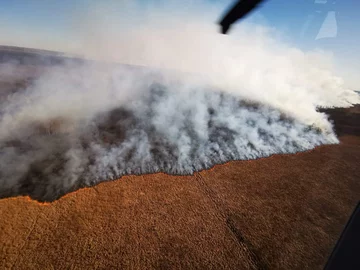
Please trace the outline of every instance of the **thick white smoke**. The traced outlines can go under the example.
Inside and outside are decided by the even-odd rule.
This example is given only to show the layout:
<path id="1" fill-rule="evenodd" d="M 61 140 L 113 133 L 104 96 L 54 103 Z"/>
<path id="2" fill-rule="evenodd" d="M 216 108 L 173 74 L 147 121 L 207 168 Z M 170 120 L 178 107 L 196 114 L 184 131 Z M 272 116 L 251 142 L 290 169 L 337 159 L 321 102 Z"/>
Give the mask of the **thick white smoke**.
<path id="1" fill-rule="evenodd" d="M 138 67 L 92 62 L 68 63 L 51 67 L 28 87 L 1 99 L 0 120 L 0 198 L 25 193 L 39 200 L 52 200 L 74 189 L 130 174 L 147 173 L 162 171 L 177 174 L 189 174 L 225 161 L 264 157 L 277 153 L 292 153 L 309 149 L 321 144 L 330 144 L 339 142 L 326 115 L 316 111 L 317 107 L 349 106 L 359 102 L 359 95 L 345 88 L 341 79 L 333 75 L 328 55 L 321 52 L 306 53 L 286 45 L 272 36 L 272 30 L 253 25 L 244 25 L 232 36 L 221 36 L 212 25 L 193 19 L 183 23 L 175 18 L 167 18 L 166 23 L 157 20 L 122 32 L 121 38 L 111 38 L 111 34 L 102 34 L 103 43 L 97 44 L 92 52 L 90 42 L 87 53 L 91 56 L 148 66 Z M 9 68 L 3 65 L 1 72 L 9 72 Z M 101 56 L 96 54 L 100 48 Z"/>

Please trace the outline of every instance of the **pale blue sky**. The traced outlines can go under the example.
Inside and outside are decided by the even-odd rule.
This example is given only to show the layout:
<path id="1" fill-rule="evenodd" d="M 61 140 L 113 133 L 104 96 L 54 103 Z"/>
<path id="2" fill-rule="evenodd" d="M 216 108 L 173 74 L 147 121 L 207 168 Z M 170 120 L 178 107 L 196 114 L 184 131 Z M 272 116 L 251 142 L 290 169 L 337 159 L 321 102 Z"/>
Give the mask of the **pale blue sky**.
<path id="1" fill-rule="evenodd" d="M 360 7 L 360 1 L 354 0 L 290 0 L 267 0 L 263 6 L 254 14 L 248 19 L 257 22 L 266 23 L 279 29 L 285 30 L 296 42 L 309 44 L 315 39 L 314 34 L 320 29 L 321 25 L 329 14 L 334 16 L 336 21 L 338 30 L 335 36 L 355 44 L 360 38 L 357 37 L 360 21 L 358 14 Z M 74 11 L 81 12 L 81 10 L 96 2 L 95 0 L 63 0 L 59 1 L 51 0 L 0 0 L 0 17 L 2 22 L 6 21 L 6 26 L 13 26 L 13 30 L 17 28 L 20 30 L 38 31 L 47 32 L 50 38 L 56 34 L 66 35 L 71 29 L 71 22 L 69 18 Z M 228 7 L 229 0 L 223 1 L 209 0 L 204 2 L 210 6 L 215 4 L 224 10 Z M 157 2 L 162 2 L 153 0 L 150 1 L 140 0 L 136 2 L 143 2 L 143 8 L 148 10 L 151 6 L 155 7 Z M 327 28 L 333 28 L 335 23 L 329 20 Z M 127 10 L 119 10 L 120 17 Z M 107 2 L 117 2 L 107 0 Z"/>
<path id="2" fill-rule="evenodd" d="M 359 13 L 360 9 L 360 0 L 267 0 L 263 6 L 246 19 L 250 21 L 268 25 L 283 32 L 287 38 L 289 42 L 302 49 L 324 48 L 333 52 L 341 60 L 343 65 L 351 66 L 353 72 L 360 70 L 360 37 L 359 33 L 360 19 Z M 43 39 L 56 42 L 65 41 L 72 38 L 73 14 L 80 14 L 87 6 L 100 2 L 93 0 L 0 0 L 0 42 L 15 45 L 31 44 L 35 48 L 38 40 L 44 44 Z M 211 23 L 216 22 L 229 5 L 230 0 L 202 0 L 203 8 L 217 6 L 219 13 L 219 17 L 214 19 Z M 161 5 L 161 1 L 132 0 L 138 4 L 138 9 L 150 11 Z M 179 1 L 177 5 L 181 7 L 181 3 L 197 5 L 197 1 Z M 123 9 L 115 10 L 121 18 L 128 11 Z M 101 4 L 107 3 L 111 4 L 118 1 L 104 0 Z M 131 2 L 131 0 L 124 1 L 122 2 Z M 143 14 L 140 10 L 138 14 Z"/>

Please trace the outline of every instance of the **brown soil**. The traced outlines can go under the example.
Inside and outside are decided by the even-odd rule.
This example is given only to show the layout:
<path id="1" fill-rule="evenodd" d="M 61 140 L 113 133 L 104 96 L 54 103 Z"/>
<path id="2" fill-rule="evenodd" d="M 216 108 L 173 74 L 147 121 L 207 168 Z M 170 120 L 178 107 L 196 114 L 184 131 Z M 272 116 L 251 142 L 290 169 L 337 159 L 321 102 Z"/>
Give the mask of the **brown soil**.
<path id="1" fill-rule="evenodd" d="M 69 194 L 50 204 L 41 204 L 26 197 L 19 197 L 0 200 L 0 269 L 223 269 L 322 269 L 360 196 L 360 125 L 359 121 L 360 106 L 349 109 L 328 110 L 334 120 L 341 141 L 340 145 L 322 146 L 308 152 L 291 155 L 277 155 L 259 160 L 230 162 L 190 176 L 172 176 L 160 173 L 140 176 L 127 176 L 115 181 L 100 184 L 92 188 L 85 188 Z"/>

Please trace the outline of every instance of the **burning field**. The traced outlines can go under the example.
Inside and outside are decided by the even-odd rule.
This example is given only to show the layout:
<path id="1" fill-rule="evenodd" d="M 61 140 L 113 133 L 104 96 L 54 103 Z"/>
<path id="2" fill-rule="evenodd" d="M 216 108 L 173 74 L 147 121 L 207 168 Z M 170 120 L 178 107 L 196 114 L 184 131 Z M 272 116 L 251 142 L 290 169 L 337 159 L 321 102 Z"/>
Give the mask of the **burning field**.
<path id="1" fill-rule="evenodd" d="M 248 161 L 234 161 L 188 176 L 175 176 L 161 173 L 136 176 L 126 176 L 117 181 L 102 183 L 91 188 L 84 188 L 69 194 L 51 203 L 40 204 L 28 197 L 9 198 L 0 200 L 0 269 L 49 269 L 53 268 L 70 269 L 94 268 L 101 269 L 190 269 L 322 269 L 328 257 L 359 198 L 360 190 L 360 171 L 358 165 L 360 161 L 360 107 L 356 106 L 348 109 L 330 109 L 325 111 L 335 122 L 335 128 L 340 140 L 339 144 L 321 146 L 303 153 L 284 155 L 274 155 L 268 158 Z"/>
<path id="2" fill-rule="evenodd" d="M 279 88 L 280 81 L 272 85 L 251 86 L 247 91 L 241 86 L 229 85 L 229 91 L 202 74 L 192 74 L 171 70 L 112 64 L 53 56 L 26 54 L 35 65 L 27 68 L 31 74 L 26 75 L 26 65 L 7 58 L 24 54 L 4 51 L 1 67 L 5 85 L 2 91 L 0 113 L 0 198 L 27 195 L 39 201 L 53 201 L 70 192 L 86 186 L 92 186 L 104 181 L 117 179 L 125 175 L 161 172 L 178 175 L 188 175 L 233 160 L 250 160 L 282 153 L 294 153 L 311 149 L 321 144 L 337 144 L 338 140 L 327 115 L 318 110 L 318 106 L 350 106 L 360 100 L 356 92 L 344 88 L 337 77 L 320 77 L 317 82 L 311 81 L 314 93 L 309 91 L 296 76 L 291 83 L 296 90 L 287 97 L 288 89 Z M 322 69 L 314 69 L 302 77 L 313 78 L 314 74 L 322 74 Z M 321 93 L 332 82 L 331 87 L 324 98 Z M 15 84 L 6 84 L 6 80 L 14 80 Z M 221 82 L 225 77 L 215 74 Z M 271 74 L 264 71 L 269 80 Z M 251 83 L 244 80 L 244 85 Z"/>
<path id="3" fill-rule="evenodd" d="M 144 54 L 141 60 L 155 65 L 124 65 L 72 57 L 63 54 L 9 47 L 3 47 L 0 53 L 0 215 L 0 239 L 4 244 L 1 251 L 0 268 L 80 268 L 95 266 L 103 269 L 128 267 L 143 268 L 212 268 L 216 269 L 321 268 L 360 194 L 358 179 L 359 114 L 359 93 L 346 88 L 342 79 L 333 74 L 326 55 L 320 52 L 305 53 L 275 41 L 265 32 L 254 35 L 244 29 L 236 39 L 217 39 L 199 24 L 200 37 L 186 30 L 174 39 L 162 40 L 156 31 L 144 43 L 153 49 L 151 54 Z M 183 60 L 181 55 L 165 54 L 164 47 L 178 46 L 182 38 L 194 41 L 185 50 L 199 52 Z M 137 39 L 147 37 L 141 29 L 132 36 L 132 44 L 143 44 Z M 162 66 L 165 58 L 170 65 Z"/>
<path id="4" fill-rule="evenodd" d="M 5 17 L 0 43 L 31 47 L 53 48 L 67 53 L 7 46 L 0 46 L 0 269 L 322 269 L 360 196 L 360 106 L 360 94 L 348 86 L 357 82 L 353 65 L 329 51 L 303 49 L 312 44 L 292 42 L 285 28 L 268 25 L 265 20 L 256 24 L 249 19 L 233 27 L 230 36 L 220 35 L 213 22 L 223 8 L 224 1 L 151 2 L 145 5 L 143 1 L 72 1 L 67 1 L 62 9 L 49 2 L 39 5 L 34 2 L 29 5 L 9 5 L 9 17 Z M 29 15 L 14 18 L 16 8 Z M 34 18 L 34 30 L 26 21 Z M 339 37 L 343 28 L 339 23 Z"/>

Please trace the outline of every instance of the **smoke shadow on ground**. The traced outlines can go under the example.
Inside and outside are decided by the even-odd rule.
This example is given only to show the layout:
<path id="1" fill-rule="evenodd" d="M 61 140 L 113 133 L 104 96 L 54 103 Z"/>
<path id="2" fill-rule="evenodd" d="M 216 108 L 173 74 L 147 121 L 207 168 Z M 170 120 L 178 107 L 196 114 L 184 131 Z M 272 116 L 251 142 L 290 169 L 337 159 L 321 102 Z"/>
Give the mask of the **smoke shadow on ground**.
<path id="1" fill-rule="evenodd" d="M 360 136 L 360 105 L 356 105 L 350 108 L 340 108 L 324 109 L 320 109 L 319 111 L 327 114 L 332 122 L 334 123 L 334 128 L 336 133 L 339 137 L 348 135 L 355 136 Z"/>

